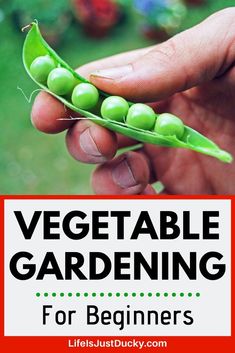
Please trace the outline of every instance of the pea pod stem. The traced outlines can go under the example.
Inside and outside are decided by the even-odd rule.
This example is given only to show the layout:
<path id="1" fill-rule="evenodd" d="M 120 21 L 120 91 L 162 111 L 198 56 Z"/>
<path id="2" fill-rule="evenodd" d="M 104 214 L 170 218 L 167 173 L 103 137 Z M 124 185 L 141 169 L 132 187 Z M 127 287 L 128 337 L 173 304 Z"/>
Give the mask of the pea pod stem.
<path id="1" fill-rule="evenodd" d="M 59 56 L 47 43 L 41 35 L 37 21 L 28 26 L 24 27 L 24 29 L 31 27 L 26 37 L 23 48 L 23 62 L 27 72 L 34 82 L 47 92 L 55 97 L 70 109 L 93 121 L 99 125 L 143 143 L 147 143 L 162 146 L 176 148 L 183 148 L 192 150 L 207 155 L 214 157 L 223 162 L 227 163 L 231 163 L 233 159 L 231 154 L 221 149 L 212 141 L 193 129 L 185 125 L 185 131 L 183 136 L 180 140 L 175 136 L 164 136 L 152 131 L 148 131 L 128 126 L 127 124 L 107 119 L 104 119 L 94 113 L 75 107 L 67 98 L 55 94 L 49 90 L 47 86 L 36 81 L 30 73 L 30 66 L 36 57 L 46 55 L 50 55 L 57 64 L 57 67 L 61 67 L 65 68 L 71 72 L 78 83 L 89 83 L 89 81 L 82 77 L 65 62 Z M 108 93 L 99 90 L 100 97 L 109 97 Z M 128 102 L 130 106 L 134 103 Z"/>

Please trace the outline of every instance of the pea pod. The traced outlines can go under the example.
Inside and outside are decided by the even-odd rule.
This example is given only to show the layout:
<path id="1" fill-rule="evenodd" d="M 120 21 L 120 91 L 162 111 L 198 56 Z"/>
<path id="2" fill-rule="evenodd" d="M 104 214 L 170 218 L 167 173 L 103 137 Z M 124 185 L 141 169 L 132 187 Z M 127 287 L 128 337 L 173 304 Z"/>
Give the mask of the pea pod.
<path id="1" fill-rule="evenodd" d="M 221 149 L 212 141 L 193 129 L 185 125 L 184 134 L 180 139 L 175 136 L 168 136 L 162 135 L 154 131 L 149 131 L 130 126 L 122 122 L 108 119 L 104 119 L 93 112 L 78 108 L 72 104 L 70 97 L 57 95 L 49 90 L 45 83 L 38 82 L 32 75 L 30 71 L 30 67 L 35 58 L 42 56 L 50 55 L 57 67 L 65 68 L 72 74 L 77 84 L 82 83 L 90 83 L 86 79 L 82 77 L 76 72 L 65 62 L 57 54 L 46 42 L 41 35 L 37 22 L 35 21 L 30 25 L 30 29 L 25 40 L 23 50 L 23 62 L 26 70 L 30 77 L 44 90 L 54 96 L 70 109 L 79 113 L 83 116 L 91 119 L 96 123 L 113 131 L 124 135 L 144 143 L 148 143 L 162 146 L 178 148 L 185 148 L 214 157 L 226 163 L 231 163 L 233 159 L 229 153 Z M 100 98 L 108 97 L 109 95 L 99 90 Z"/>

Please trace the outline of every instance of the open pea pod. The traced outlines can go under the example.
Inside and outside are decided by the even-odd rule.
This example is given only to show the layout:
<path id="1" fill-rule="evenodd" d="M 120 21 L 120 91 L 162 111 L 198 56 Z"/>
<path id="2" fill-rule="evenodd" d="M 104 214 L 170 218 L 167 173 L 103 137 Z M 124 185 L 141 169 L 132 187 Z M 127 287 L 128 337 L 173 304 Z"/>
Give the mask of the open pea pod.
<path id="1" fill-rule="evenodd" d="M 124 135 L 144 143 L 148 143 L 162 146 L 180 148 L 184 148 L 196 151 L 216 158 L 226 163 L 231 163 L 233 159 L 229 153 L 221 149 L 213 142 L 198 132 L 187 126 L 185 126 L 184 136 L 179 139 L 175 136 L 164 136 L 152 131 L 148 131 L 126 125 L 126 124 L 111 120 L 104 119 L 93 112 L 80 109 L 74 106 L 71 101 L 71 97 L 59 96 L 50 91 L 47 86 L 36 81 L 30 73 L 30 66 L 36 57 L 45 55 L 49 55 L 59 67 L 65 68 L 72 73 L 77 83 L 88 82 L 85 78 L 82 77 L 76 72 L 65 62 L 57 54 L 47 43 L 43 38 L 40 32 L 37 22 L 36 21 L 29 25 L 30 29 L 25 40 L 23 50 L 23 62 L 27 72 L 32 79 L 44 90 L 54 96 L 70 109 L 79 113 L 83 116 L 91 119 L 96 123 L 113 131 Z M 101 100 L 109 95 L 99 90 Z"/>

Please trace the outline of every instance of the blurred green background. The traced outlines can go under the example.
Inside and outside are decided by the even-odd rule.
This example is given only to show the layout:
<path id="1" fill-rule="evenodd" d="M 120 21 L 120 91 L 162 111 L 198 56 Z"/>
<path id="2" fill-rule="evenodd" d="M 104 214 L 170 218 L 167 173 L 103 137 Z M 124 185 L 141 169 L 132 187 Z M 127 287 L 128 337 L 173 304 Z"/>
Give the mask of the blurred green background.
<path id="1" fill-rule="evenodd" d="M 45 30 L 48 34 L 48 38 L 61 56 L 73 67 L 79 66 L 90 61 L 120 52 L 150 45 L 159 40 L 158 34 L 162 35 L 162 27 L 159 33 L 151 32 L 153 24 L 147 16 L 138 14 L 131 1 L 121 1 L 122 5 L 118 4 L 120 13 L 116 14 L 117 10 L 106 28 L 90 28 L 89 20 L 76 3 L 64 0 L 44 1 L 40 0 L 34 1 L 6 1 L 0 0 L 0 77 L 1 83 L 0 106 L 0 194 L 88 194 L 92 193 L 89 182 L 90 175 L 94 167 L 76 162 L 67 152 L 64 141 L 64 133 L 56 135 L 48 135 L 40 133 L 33 128 L 30 121 L 30 114 L 32 102 L 28 103 L 17 87 L 21 88 L 28 97 L 37 88 L 24 71 L 21 56 L 22 46 L 25 34 L 21 33 L 19 28 L 29 20 L 36 18 L 44 25 Z M 208 0 L 200 6 L 187 5 L 187 14 L 177 28 L 170 29 L 167 34 L 182 30 L 195 24 L 217 10 L 234 5 L 234 0 Z M 95 6 L 101 7 L 92 16 L 98 16 L 104 1 L 94 1 Z M 143 30 L 143 23 L 146 25 L 150 24 L 150 31 Z M 99 18 L 93 22 L 99 26 Z M 94 34 L 99 35 L 101 38 L 94 38 Z"/>

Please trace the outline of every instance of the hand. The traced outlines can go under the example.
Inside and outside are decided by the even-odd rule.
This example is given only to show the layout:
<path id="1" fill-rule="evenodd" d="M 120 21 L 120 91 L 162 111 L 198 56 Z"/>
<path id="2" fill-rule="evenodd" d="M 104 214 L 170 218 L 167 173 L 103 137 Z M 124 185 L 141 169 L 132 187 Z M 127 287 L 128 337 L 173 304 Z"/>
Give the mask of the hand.
<path id="1" fill-rule="evenodd" d="M 135 102 L 155 102 L 151 104 L 159 112 L 170 112 L 182 118 L 184 122 L 215 141 L 222 148 L 235 155 L 235 8 L 228 8 L 213 15 L 199 25 L 179 34 L 162 44 L 147 48 L 121 54 L 85 65 L 77 71 L 89 78 L 95 86 L 114 95 L 119 95 Z M 62 118 L 74 116 L 74 112 L 65 111 L 64 106 L 49 94 L 42 92 L 36 98 L 32 112 L 32 120 L 35 127 L 44 132 L 55 133 L 68 129 L 66 140 L 69 151 L 74 158 L 83 162 L 100 164 L 93 173 L 92 180 L 94 191 L 98 194 L 153 194 L 154 190 L 150 184 L 157 180 L 162 181 L 166 188 L 165 192 L 172 194 L 235 194 L 235 162 L 228 166 L 213 158 L 187 150 L 145 145 L 137 152 L 127 152 L 113 159 L 118 148 L 136 144 L 136 142 L 123 136 L 118 136 L 86 119 L 75 122 L 57 120 Z"/>

